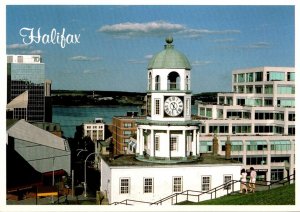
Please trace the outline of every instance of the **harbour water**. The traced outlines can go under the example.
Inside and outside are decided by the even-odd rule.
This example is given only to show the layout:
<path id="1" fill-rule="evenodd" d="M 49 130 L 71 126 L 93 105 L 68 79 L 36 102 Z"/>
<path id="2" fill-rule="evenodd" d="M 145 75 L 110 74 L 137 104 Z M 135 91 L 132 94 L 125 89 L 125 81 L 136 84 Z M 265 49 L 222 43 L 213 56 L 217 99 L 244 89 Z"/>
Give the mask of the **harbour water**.
<path id="1" fill-rule="evenodd" d="M 53 112 L 53 118 L 52 122 L 60 124 L 63 131 L 64 137 L 73 137 L 76 130 L 76 126 L 80 125 L 85 122 L 93 121 L 97 117 L 102 118 L 106 124 L 112 124 L 112 116 L 124 116 L 128 112 L 138 112 L 140 115 L 140 107 L 134 106 L 128 106 L 110 105 L 108 106 L 93 106 L 95 107 L 87 106 L 76 106 L 72 107 L 60 106 L 53 106 L 52 110 Z M 192 113 L 196 115 L 196 107 L 192 105 Z"/>
<path id="2" fill-rule="evenodd" d="M 52 122 L 60 124 L 63 131 L 64 137 L 73 137 L 76 130 L 76 126 L 80 125 L 85 122 L 93 121 L 97 117 L 102 118 L 106 124 L 112 124 L 112 116 L 123 116 L 127 114 L 125 113 L 129 111 L 136 112 L 140 112 L 140 108 L 136 106 L 126 106 L 110 105 L 108 106 L 97 106 L 93 107 L 87 106 L 76 106 L 72 107 L 58 106 L 53 106 L 52 110 L 53 112 L 53 118 Z"/>

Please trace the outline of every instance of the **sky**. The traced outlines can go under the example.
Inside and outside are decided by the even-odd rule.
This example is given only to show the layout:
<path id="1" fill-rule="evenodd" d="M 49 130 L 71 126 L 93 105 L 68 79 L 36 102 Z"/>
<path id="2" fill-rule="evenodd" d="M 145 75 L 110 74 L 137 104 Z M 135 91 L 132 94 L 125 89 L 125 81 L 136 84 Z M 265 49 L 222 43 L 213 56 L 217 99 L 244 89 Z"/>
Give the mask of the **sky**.
<path id="1" fill-rule="evenodd" d="M 93 90 L 105 90 L 145 92 L 147 87 L 147 65 L 152 56 L 163 50 L 166 36 L 173 36 L 175 49 L 185 54 L 192 66 L 191 75 L 191 86 L 193 93 L 216 91 L 222 92 L 231 91 L 231 74 L 233 70 L 263 66 L 295 66 L 295 6 L 229 6 L 181 5 L 177 6 L 149 5 L 132 6 L 120 5 L 106 5 L 50 6 L 42 5 L 38 6 L 30 5 L 6 5 L 6 54 L 41 54 L 46 67 L 46 78 L 52 80 L 52 89 Z M 32 29 L 33 35 L 36 36 L 39 28 L 41 37 L 45 34 L 50 36 L 53 30 L 61 34 L 65 28 L 65 36 L 69 35 L 69 40 L 73 39 L 71 44 L 66 44 L 64 48 L 59 44 L 36 42 L 30 43 L 29 35 L 31 31 L 27 31 L 22 28 Z M 78 42 L 74 39 L 77 35 Z"/>

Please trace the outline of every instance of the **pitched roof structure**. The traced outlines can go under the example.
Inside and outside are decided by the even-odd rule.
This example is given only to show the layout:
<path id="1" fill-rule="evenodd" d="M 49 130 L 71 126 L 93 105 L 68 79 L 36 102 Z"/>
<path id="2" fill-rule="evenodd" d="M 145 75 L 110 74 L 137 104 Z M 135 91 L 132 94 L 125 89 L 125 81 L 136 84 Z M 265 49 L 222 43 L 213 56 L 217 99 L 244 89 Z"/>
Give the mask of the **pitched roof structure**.
<path id="1" fill-rule="evenodd" d="M 8 103 L 6 107 L 7 109 L 22 108 L 27 108 L 28 104 L 28 90 L 27 90 L 21 94 L 13 99 L 12 101 Z"/>
<path id="2" fill-rule="evenodd" d="M 23 119 L 22 119 L 15 123 L 7 129 L 7 134 L 12 137 L 34 143 L 66 151 L 69 151 L 68 145 L 65 141 L 65 139 L 59 137 L 42 129 L 31 124 L 27 122 Z"/>

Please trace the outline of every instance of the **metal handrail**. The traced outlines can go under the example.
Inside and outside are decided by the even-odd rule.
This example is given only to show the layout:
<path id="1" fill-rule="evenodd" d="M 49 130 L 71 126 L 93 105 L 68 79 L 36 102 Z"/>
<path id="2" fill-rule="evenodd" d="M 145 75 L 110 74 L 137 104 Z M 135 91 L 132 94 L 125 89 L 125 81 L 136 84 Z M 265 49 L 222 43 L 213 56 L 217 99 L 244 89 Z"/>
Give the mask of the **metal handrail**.
<path id="1" fill-rule="evenodd" d="M 133 204 L 128 204 L 128 201 L 143 203 L 146 203 L 152 205 L 156 205 L 161 204 L 166 201 L 175 197 L 177 198 L 177 196 L 182 195 L 186 195 L 188 201 L 188 196 L 198 196 L 198 203 L 200 200 L 200 196 L 206 194 L 211 194 L 211 200 L 214 193 L 216 199 L 216 192 L 220 190 L 227 187 L 228 186 L 233 185 L 237 183 L 241 183 L 241 180 L 232 180 L 225 183 L 207 191 L 202 191 L 190 190 L 186 190 L 182 192 L 172 194 L 154 202 L 147 202 L 135 200 L 126 199 L 120 202 L 116 202 L 109 204 L 112 205 L 123 204 L 127 205 L 131 205 Z M 267 184 L 257 183 L 253 183 L 253 184 L 262 186 L 266 186 L 269 190 L 271 187 L 271 185 L 276 184 L 278 183 L 283 185 L 287 182 L 293 181 L 294 183 L 295 181 L 295 174 L 292 174 L 280 180 L 276 181 L 264 181 L 262 182 L 267 182 Z M 234 192 L 235 192 L 234 189 L 231 189 L 232 191 L 229 193 L 227 188 L 227 195 Z M 191 194 L 188 192 L 197 192 L 201 194 Z M 285 183 L 279 183 L 282 181 L 286 179 L 290 179 L 289 180 L 284 182 Z M 292 175 L 293 177 L 291 181 L 291 179 Z M 122 203 L 125 201 L 127 203 Z M 177 200 L 176 198 L 176 202 L 177 204 Z"/>

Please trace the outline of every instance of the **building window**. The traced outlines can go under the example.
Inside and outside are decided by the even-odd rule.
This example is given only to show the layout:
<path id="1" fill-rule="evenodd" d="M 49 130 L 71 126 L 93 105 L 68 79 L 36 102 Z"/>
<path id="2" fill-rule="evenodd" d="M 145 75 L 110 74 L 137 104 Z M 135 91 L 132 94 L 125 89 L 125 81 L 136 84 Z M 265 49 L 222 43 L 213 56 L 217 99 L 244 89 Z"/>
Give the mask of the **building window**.
<path id="1" fill-rule="evenodd" d="M 245 82 L 244 73 L 240 73 L 242 74 L 238 74 L 238 81 L 239 83 L 244 82 Z"/>
<path id="2" fill-rule="evenodd" d="M 148 90 L 152 90 L 152 76 L 151 71 L 148 76 Z"/>
<path id="3" fill-rule="evenodd" d="M 129 194 L 130 192 L 130 179 L 128 178 L 121 178 L 120 181 L 120 193 L 123 194 Z"/>
<path id="4" fill-rule="evenodd" d="M 160 90 L 160 77 L 158 74 L 155 78 L 155 90 Z"/>
<path id="5" fill-rule="evenodd" d="M 263 81 L 263 72 L 255 72 L 255 80 L 256 82 Z"/>
<path id="6" fill-rule="evenodd" d="M 295 114 L 293 113 L 289 113 L 288 116 L 288 120 L 291 121 L 295 121 Z"/>
<path id="7" fill-rule="evenodd" d="M 271 169 L 271 181 L 275 181 L 282 180 L 284 177 L 284 170 L 282 169 Z"/>
<path id="8" fill-rule="evenodd" d="M 153 193 L 153 178 L 144 178 L 144 193 Z"/>
<path id="9" fill-rule="evenodd" d="M 247 86 L 246 87 L 246 93 L 253 93 L 253 86 L 251 85 Z"/>
<path id="10" fill-rule="evenodd" d="M 294 86 L 290 86 L 278 85 L 277 90 L 277 94 L 295 94 L 295 88 Z"/>
<path id="11" fill-rule="evenodd" d="M 173 177 L 173 192 L 182 192 L 182 177 Z"/>
<path id="12" fill-rule="evenodd" d="M 288 126 L 288 135 L 295 135 L 295 126 Z"/>
<path id="13" fill-rule="evenodd" d="M 212 109 L 211 108 L 207 108 L 206 111 L 206 117 L 212 118 Z"/>
<path id="14" fill-rule="evenodd" d="M 246 161 L 246 165 L 266 165 L 267 163 L 267 157 L 265 156 L 247 156 Z"/>
<path id="15" fill-rule="evenodd" d="M 232 130 L 233 134 L 238 133 L 251 133 L 251 125 L 238 126 L 237 124 L 237 126 L 233 125 L 232 128 Z"/>
<path id="16" fill-rule="evenodd" d="M 155 99 L 155 115 L 159 115 L 160 113 L 160 99 Z"/>
<path id="17" fill-rule="evenodd" d="M 211 176 L 202 176 L 202 191 L 209 191 L 210 190 L 211 182 Z"/>
<path id="18" fill-rule="evenodd" d="M 179 90 L 180 88 L 180 77 L 178 73 L 173 71 L 174 72 L 169 73 L 168 78 L 168 90 Z"/>
<path id="19" fill-rule="evenodd" d="M 212 151 L 212 141 L 200 141 L 200 153 L 207 153 Z"/>
<path id="20" fill-rule="evenodd" d="M 177 142 L 178 138 L 176 137 L 171 137 L 170 140 L 171 141 L 170 144 L 171 142 L 170 147 L 171 151 L 176 151 L 177 149 Z"/>
<path id="21" fill-rule="evenodd" d="M 155 138 L 155 150 L 158 151 L 159 151 L 160 147 L 160 141 L 158 140 L 160 140 L 158 135 L 156 135 Z"/>
<path id="22" fill-rule="evenodd" d="M 186 90 L 190 90 L 190 81 L 189 76 L 186 76 Z"/>
<path id="23" fill-rule="evenodd" d="M 262 92 L 262 86 L 260 85 L 256 85 L 255 88 L 255 93 L 257 94 L 261 94 Z"/>
<path id="24" fill-rule="evenodd" d="M 249 82 L 253 82 L 253 73 L 247 73 L 246 76 L 246 81 Z"/>
<path id="25" fill-rule="evenodd" d="M 186 99 L 186 115 L 189 116 L 190 114 L 190 99 Z"/>
<path id="26" fill-rule="evenodd" d="M 275 127 L 273 126 L 269 126 L 266 125 L 262 126 L 255 126 L 255 133 L 274 133 L 275 131 Z"/>
<path id="27" fill-rule="evenodd" d="M 124 123 L 124 128 L 131 128 L 132 127 L 132 123 Z"/>
<path id="28" fill-rule="evenodd" d="M 124 131 L 123 134 L 127 136 L 131 136 L 132 132 L 131 134 L 131 131 Z"/>
<path id="29" fill-rule="evenodd" d="M 223 116 L 223 109 L 217 109 L 217 118 L 221 118 L 222 120 Z"/>
<path id="30" fill-rule="evenodd" d="M 283 72 L 267 72 L 267 81 L 284 81 L 285 79 L 285 73 Z"/>
<path id="31" fill-rule="evenodd" d="M 247 151 L 258 151 L 267 150 L 267 141 L 262 140 L 260 141 L 256 140 L 258 141 L 246 141 L 247 145 Z"/>
<path id="32" fill-rule="evenodd" d="M 287 72 L 287 81 L 295 81 L 295 73 L 293 72 Z"/>
<path id="33" fill-rule="evenodd" d="M 265 85 L 265 88 L 264 93 L 267 94 L 273 94 L 273 85 Z"/>
<path id="34" fill-rule="evenodd" d="M 19 63 L 23 63 L 23 56 L 18 56 L 17 59 L 18 64 Z"/>
<path id="35" fill-rule="evenodd" d="M 200 107 L 199 110 L 199 115 L 201 116 L 205 116 L 205 107 Z"/>
<path id="36" fill-rule="evenodd" d="M 209 126 L 209 133 L 228 133 L 228 126 Z"/>
<path id="37" fill-rule="evenodd" d="M 226 184 L 226 183 L 231 181 L 232 179 L 232 175 L 224 175 L 224 184 Z M 232 185 L 233 184 L 229 183 L 228 184 L 224 186 L 224 190 L 231 190 L 232 189 Z"/>
<path id="38" fill-rule="evenodd" d="M 265 98 L 264 101 L 264 106 L 272 106 L 273 104 L 273 99 L 271 98 Z"/>

